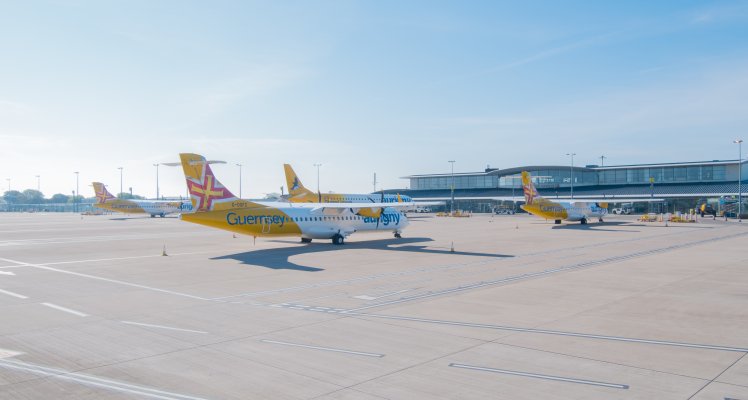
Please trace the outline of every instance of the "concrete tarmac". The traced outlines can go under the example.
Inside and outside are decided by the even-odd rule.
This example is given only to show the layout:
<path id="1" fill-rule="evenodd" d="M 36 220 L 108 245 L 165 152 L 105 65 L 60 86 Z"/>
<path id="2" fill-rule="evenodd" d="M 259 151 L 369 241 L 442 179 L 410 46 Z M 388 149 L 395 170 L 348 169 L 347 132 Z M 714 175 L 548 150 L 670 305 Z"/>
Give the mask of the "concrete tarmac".
<path id="1" fill-rule="evenodd" d="M 692 224 L 639 223 L 632 216 L 611 216 L 603 223 L 557 225 L 527 215 L 454 218 L 414 215 L 401 240 L 386 233 L 353 234 L 342 247 L 323 240 L 304 245 L 294 238 L 252 238 L 182 222 L 177 218 L 153 218 L 136 216 L 2 213 L 0 217 L 0 399 L 15 399 L 656 399 L 748 399 L 748 223 L 703 220 Z"/>

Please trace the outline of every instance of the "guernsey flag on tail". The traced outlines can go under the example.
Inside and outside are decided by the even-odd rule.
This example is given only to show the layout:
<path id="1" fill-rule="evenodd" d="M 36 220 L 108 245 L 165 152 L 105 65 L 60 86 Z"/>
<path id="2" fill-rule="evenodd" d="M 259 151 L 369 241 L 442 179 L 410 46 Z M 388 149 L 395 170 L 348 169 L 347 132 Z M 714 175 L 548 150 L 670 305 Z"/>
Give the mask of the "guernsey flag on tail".
<path id="1" fill-rule="evenodd" d="M 525 199 L 525 203 L 529 205 L 533 204 L 535 198 L 538 197 L 538 193 L 533 184 L 530 175 L 527 171 L 523 171 L 521 176 L 522 178 L 522 182 Z"/>
<path id="2" fill-rule="evenodd" d="M 180 157 L 191 199 L 193 208 L 197 212 L 212 211 L 218 209 L 225 209 L 234 208 L 233 202 L 240 200 L 218 181 L 205 158 L 197 154 L 185 153 L 181 153 Z"/>

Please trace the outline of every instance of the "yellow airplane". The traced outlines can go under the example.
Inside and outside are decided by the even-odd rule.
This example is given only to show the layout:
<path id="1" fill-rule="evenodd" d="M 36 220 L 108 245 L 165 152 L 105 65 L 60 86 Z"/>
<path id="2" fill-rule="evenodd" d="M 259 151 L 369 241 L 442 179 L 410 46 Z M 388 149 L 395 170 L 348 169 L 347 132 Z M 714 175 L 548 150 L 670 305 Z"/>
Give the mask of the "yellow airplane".
<path id="1" fill-rule="evenodd" d="M 379 202 L 384 203 L 407 202 L 411 202 L 411 206 L 413 206 L 411 197 L 406 195 L 380 194 L 348 194 L 326 193 L 315 193 L 304 186 L 293 169 L 290 164 L 284 164 L 285 175 L 289 192 L 288 202 L 297 203 L 310 202 L 328 203 L 332 202 L 339 203 Z"/>
<path id="2" fill-rule="evenodd" d="M 163 217 L 169 214 L 186 212 L 192 210 L 192 206 L 189 202 L 175 201 L 145 200 L 134 200 L 118 199 L 109 192 L 104 184 L 100 182 L 92 182 L 96 196 L 96 203 L 94 203 L 94 207 L 107 210 L 129 214 L 149 214 L 153 219 L 156 215 Z"/>
<path id="3" fill-rule="evenodd" d="M 571 221 L 577 221 L 584 225 L 592 218 L 598 218 L 598 222 L 603 222 L 603 218 L 607 213 L 607 203 L 592 201 L 578 201 L 572 200 L 568 202 L 555 202 L 544 198 L 539 195 L 533 183 L 529 172 L 523 171 L 521 174 L 525 200 L 525 204 L 520 206 L 524 210 L 534 215 L 550 220 L 554 220 L 556 224 L 560 224 L 562 220 Z"/>
<path id="4" fill-rule="evenodd" d="M 400 210 L 408 205 L 405 203 L 385 203 L 381 202 L 365 203 L 366 208 L 354 203 L 300 203 L 253 201 L 245 200 L 236 197 L 218 181 L 205 158 L 199 154 L 182 153 L 180 157 L 195 213 L 184 214 L 180 217 L 185 221 L 257 237 L 281 237 L 285 236 L 300 237 L 302 242 L 308 243 L 315 239 L 331 239 L 333 244 L 343 244 L 346 237 L 356 232 L 390 231 L 399 239 L 403 230 L 408 224 L 408 218 Z"/>

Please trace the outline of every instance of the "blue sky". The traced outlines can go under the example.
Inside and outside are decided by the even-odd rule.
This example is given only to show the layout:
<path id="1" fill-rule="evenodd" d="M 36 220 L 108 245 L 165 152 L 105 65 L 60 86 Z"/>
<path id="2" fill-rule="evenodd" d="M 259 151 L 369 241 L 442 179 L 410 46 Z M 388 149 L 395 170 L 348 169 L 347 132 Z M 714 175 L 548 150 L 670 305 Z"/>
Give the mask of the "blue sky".
<path id="1" fill-rule="evenodd" d="M 568 164 L 567 152 L 576 152 L 575 164 L 594 164 L 605 154 L 607 164 L 737 159 L 736 137 L 748 138 L 748 1 L 579 2 L 341 1 L 192 2 L 176 1 L 8 1 L 0 4 L 0 179 L 11 178 L 12 189 L 36 188 L 36 175 L 41 175 L 41 190 L 47 195 L 74 190 L 76 170 L 80 172 L 82 194 L 91 195 L 90 181 L 100 180 L 119 191 L 119 166 L 124 167 L 124 186 L 146 196 L 155 196 L 155 163 L 176 161 L 178 152 L 196 152 L 231 163 L 214 167 L 222 182 L 238 193 L 238 163 L 243 164 L 243 193 L 246 198 L 277 191 L 284 184 L 282 162 L 292 163 L 308 187 L 316 186 L 316 163 L 321 163 L 321 190 L 369 192 L 374 171 L 384 188 L 405 187 L 400 175 L 447 172 L 452 159 L 458 172 L 538 164 Z M 179 168 L 160 167 L 161 194 L 178 195 L 186 192 Z"/>

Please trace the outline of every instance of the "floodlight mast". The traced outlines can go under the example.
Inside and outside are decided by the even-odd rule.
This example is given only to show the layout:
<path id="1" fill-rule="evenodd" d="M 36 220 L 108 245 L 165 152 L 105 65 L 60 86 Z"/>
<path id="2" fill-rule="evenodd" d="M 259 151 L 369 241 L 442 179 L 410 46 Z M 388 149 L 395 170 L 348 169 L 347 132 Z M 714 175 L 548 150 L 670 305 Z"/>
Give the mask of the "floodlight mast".
<path id="1" fill-rule="evenodd" d="M 737 218 L 739 222 L 742 222 L 741 216 L 742 212 L 742 145 L 743 139 L 737 139 L 732 142 L 738 144 L 739 149 L 738 170 L 738 209 Z"/>

